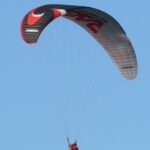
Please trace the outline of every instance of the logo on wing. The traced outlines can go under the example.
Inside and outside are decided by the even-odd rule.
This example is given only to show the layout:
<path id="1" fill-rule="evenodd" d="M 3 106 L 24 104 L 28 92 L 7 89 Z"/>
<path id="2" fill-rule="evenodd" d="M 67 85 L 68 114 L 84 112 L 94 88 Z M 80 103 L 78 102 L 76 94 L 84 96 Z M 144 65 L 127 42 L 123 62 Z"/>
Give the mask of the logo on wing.
<path id="1" fill-rule="evenodd" d="M 29 13 L 27 21 L 28 25 L 33 25 L 46 13 L 36 14 L 33 12 L 36 10 L 34 10 Z"/>
<path id="2" fill-rule="evenodd" d="M 66 14 L 67 14 L 67 11 L 64 9 L 58 9 L 52 8 L 53 14 L 55 19 L 56 18 L 57 18 Z"/>

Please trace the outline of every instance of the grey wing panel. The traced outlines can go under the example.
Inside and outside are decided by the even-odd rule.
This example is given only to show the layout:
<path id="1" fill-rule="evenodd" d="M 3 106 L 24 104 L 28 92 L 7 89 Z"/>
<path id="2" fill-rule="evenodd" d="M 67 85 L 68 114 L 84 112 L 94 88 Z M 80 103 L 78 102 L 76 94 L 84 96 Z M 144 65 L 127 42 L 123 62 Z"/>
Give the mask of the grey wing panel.
<path id="1" fill-rule="evenodd" d="M 126 35 L 124 31 L 117 21 L 107 14 L 99 10 L 91 8 L 81 8 L 83 9 L 78 9 L 74 11 L 69 12 L 65 17 L 77 23 L 89 32 L 104 48 L 108 53 L 113 61 L 120 71 L 125 78 L 130 80 L 135 78 L 137 73 L 137 62 L 134 50 L 131 43 Z"/>

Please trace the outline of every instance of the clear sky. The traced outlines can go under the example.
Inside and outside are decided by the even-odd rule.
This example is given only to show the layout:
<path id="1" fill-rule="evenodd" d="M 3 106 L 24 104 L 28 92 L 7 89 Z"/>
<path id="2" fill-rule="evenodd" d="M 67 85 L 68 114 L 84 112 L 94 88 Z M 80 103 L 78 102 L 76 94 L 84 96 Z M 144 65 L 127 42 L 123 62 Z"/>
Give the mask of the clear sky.
<path id="1" fill-rule="evenodd" d="M 80 150 L 92 150 L 96 149 L 101 150 L 150 150 L 150 72 L 149 68 L 150 62 L 149 39 L 150 30 L 149 11 L 150 1 L 146 0 L 110 0 L 40 0 L 36 1 L 2 0 L 0 6 L 0 17 L 1 21 L 0 28 L 0 107 L 0 150 L 66 150 L 67 147 L 66 136 L 69 136 L 72 143 L 77 137 Z M 82 29 L 78 26 L 62 18 L 58 19 L 48 26 L 41 36 L 38 43 L 33 45 L 28 45 L 21 39 L 20 32 L 20 23 L 24 15 L 31 9 L 40 5 L 47 4 L 74 4 L 95 7 L 108 13 L 112 16 L 122 25 L 133 45 L 137 56 L 139 68 L 138 74 L 136 79 L 132 81 L 128 81 L 123 78 L 101 46 Z"/>

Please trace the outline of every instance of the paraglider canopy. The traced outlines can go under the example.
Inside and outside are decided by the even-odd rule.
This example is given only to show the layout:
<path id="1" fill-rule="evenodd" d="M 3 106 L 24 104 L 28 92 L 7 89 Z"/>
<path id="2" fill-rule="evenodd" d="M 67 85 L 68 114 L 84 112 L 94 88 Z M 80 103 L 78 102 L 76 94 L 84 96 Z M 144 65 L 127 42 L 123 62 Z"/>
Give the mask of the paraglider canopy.
<path id="1" fill-rule="evenodd" d="M 81 6 L 65 5 L 46 5 L 33 9 L 29 12 L 27 14 L 23 19 L 21 25 L 21 35 L 25 42 L 30 43 L 36 43 L 40 35 L 43 30 L 50 22 L 59 17 L 62 16 L 80 25 L 81 26 L 93 36 L 104 48 L 110 56 L 115 64 L 118 68 L 123 76 L 127 79 L 130 80 L 135 78 L 137 73 L 137 62 L 134 50 L 131 43 L 123 29 L 115 19 L 106 13 L 100 10 L 94 8 Z M 59 39 L 59 35 L 57 35 L 58 37 Z"/>

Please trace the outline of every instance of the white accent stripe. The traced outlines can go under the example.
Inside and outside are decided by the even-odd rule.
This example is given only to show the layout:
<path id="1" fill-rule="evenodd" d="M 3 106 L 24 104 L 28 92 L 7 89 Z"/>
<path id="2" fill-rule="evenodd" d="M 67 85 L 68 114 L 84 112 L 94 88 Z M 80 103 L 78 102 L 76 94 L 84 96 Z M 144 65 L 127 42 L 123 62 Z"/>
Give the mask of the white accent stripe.
<path id="1" fill-rule="evenodd" d="M 35 17 L 42 17 L 45 13 L 40 14 L 36 14 L 32 13 L 32 16 Z"/>
<path id="2" fill-rule="evenodd" d="M 26 29 L 26 32 L 39 32 L 38 29 Z"/>
<path id="3" fill-rule="evenodd" d="M 67 12 L 65 9 L 55 9 L 58 10 L 61 14 L 62 16 L 68 13 Z"/>

